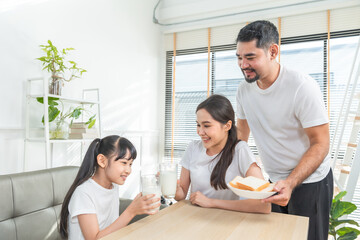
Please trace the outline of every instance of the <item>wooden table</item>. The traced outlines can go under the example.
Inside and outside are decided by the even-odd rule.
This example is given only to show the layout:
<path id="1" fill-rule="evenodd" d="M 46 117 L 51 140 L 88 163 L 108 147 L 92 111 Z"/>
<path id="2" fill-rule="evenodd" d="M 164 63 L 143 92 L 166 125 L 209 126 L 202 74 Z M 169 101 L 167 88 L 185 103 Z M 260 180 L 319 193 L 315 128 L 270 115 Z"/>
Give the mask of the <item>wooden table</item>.
<path id="1" fill-rule="evenodd" d="M 219 209 L 208 208 L 204 208 L 192 205 L 189 201 L 184 200 L 162 210 L 157 214 L 149 216 L 138 221 L 102 238 L 104 240 L 130 239 L 139 240 L 144 239 L 149 240 L 154 239 L 178 239 L 185 240 L 189 239 L 206 240 L 211 239 L 218 240 L 225 239 L 229 240 L 233 239 L 252 240 L 306 240 L 308 229 L 308 218 L 299 216 L 276 213 L 264 214 L 260 214 L 244 213 Z"/>

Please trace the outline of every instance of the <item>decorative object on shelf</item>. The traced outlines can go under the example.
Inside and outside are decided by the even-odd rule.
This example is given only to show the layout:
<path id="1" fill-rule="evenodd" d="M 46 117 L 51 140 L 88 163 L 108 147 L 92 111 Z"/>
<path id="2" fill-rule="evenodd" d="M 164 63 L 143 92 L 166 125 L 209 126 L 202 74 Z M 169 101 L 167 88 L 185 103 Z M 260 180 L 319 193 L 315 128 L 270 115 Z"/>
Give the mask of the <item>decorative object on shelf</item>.
<path id="1" fill-rule="evenodd" d="M 69 125 L 66 121 L 62 120 L 57 120 L 59 121 L 53 121 L 49 123 L 49 138 L 52 139 L 63 139 L 65 140 L 69 138 Z"/>
<path id="2" fill-rule="evenodd" d="M 79 106 L 74 108 L 70 107 L 65 113 L 64 109 L 64 105 L 62 101 L 58 98 L 52 97 L 48 97 L 48 109 L 49 127 L 49 131 L 50 139 L 68 139 L 69 135 L 69 125 L 66 120 L 69 119 L 70 121 L 70 126 L 72 126 L 75 119 L 79 119 L 80 115 L 85 113 L 88 115 L 92 114 L 84 108 Z M 96 121 L 96 114 L 89 116 L 88 121 L 84 123 L 84 127 L 85 125 L 89 129 L 93 127 Z M 37 101 L 43 104 L 44 102 L 44 97 L 36 97 Z M 62 111 L 60 111 L 58 107 L 60 102 Z M 42 118 L 42 122 L 44 125 L 44 115 Z"/>
<path id="3" fill-rule="evenodd" d="M 357 209 L 356 205 L 350 202 L 342 201 L 341 202 L 341 198 L 345 196 L 347 192 L 346 191 L 342 191 L 333 198 L 330 214 L 329 231 L 329 235 L 333 236 L 335 240 L 355 240 L 360 233 L 360 231 L 354 228 L 350 227 L 343 227 L 339 228 L 340 225 L 345 224 L 350 224 L 355 225 L 359 227 L 358 223 L 356 221 L 348 219 L 344 219 L 338 220 L 342 217 L 351 213 Z"/>
<path id="4" fill-rule="evenodd" d="M 49 94 L 60 95 L 64 81 L 68 82 L 76 78 L 80 78 L 86 70 L 79 67 L 77 65 L 74 61 L 66 60 L 64 59 L 69 52 L 76 49 L 72 48 L 65 48 L 59 51 L 52 43 L 49 39 L 48 41 L 48 45 L 40 45 L 41 49 L 46 53 L 46 55 L 36 59 L 41 61 L 43 66 L 43 70 L 47 69 L 46 70 L 51 73 L 51 77 L 49 85 Z"/>
<path id="5" fill-rule="evenodd" d="M 72 123 L 70 127 L 70 130 L 69 139 L 94 139 L 99 137 L 99 133 L 98 129 L 90 127 L 89 129 L 89 122 L 93 121 L 90 118 L 88 122 L 80 122 Z"/>

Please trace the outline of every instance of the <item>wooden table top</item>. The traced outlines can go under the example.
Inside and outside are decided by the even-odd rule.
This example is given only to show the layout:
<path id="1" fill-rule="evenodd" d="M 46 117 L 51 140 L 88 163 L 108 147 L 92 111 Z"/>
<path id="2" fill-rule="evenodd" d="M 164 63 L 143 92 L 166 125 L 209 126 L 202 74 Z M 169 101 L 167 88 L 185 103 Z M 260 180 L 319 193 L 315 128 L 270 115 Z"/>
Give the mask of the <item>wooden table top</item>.
<path id="1" fill-rule="evenodd" d="M 264 214 L 246 213 L 210 208 L 204 208 L 192 205 L 189 201 L 184 200 L 162 210 L 157 214 L 149 216 L 138 221 L 102 238 L 104 240 L 131 239 L 137 240 L 142 239 L 152 240 L 165 239 L 206 239 L 223 240 L 221 239 L 231 240 L 235 239 L 250 240 L 306 240 L 308 229 L 308 218 L 299 216 L 276 213 Z"/>

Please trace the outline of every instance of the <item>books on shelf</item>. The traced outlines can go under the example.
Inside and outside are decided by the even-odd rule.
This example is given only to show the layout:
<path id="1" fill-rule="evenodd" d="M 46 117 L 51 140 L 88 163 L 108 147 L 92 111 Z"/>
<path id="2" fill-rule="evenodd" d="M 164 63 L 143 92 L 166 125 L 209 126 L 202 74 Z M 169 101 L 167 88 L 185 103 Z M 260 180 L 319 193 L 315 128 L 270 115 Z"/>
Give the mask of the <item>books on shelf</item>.
<path id="1" fill-rule="evenodd" d="M 99 137 L 99 133 L 98 129 L 94 128 L 90 128 L 89 130 L 84 122 L 80 122 L 78 123 L 72 123 L 70 127 L 69 139 L 94 139 Z"/>
<path id="2" fill-rule="evenodd" d="M 76 123 L 72 123 L 70 126 L 70 128 L 76 129 L 79 128 L 87 128 L 86 123 L 84 122 L 74 122 Z"/>
<path id="3" fill-rule="evenodd" d="M 94 139 L 99 137 L 99 135 L 98 134 L 86 133 L 70 133 L 69 135 L 69 139 Z"/>
<path id="4" fill-rule="evenodd" d="M 89 128 L 70 128 L 70 133 L 78 134 L 81 133 L 89 133 L 98 134 L 98 130 L 95 128 L 87 129 Z"/>

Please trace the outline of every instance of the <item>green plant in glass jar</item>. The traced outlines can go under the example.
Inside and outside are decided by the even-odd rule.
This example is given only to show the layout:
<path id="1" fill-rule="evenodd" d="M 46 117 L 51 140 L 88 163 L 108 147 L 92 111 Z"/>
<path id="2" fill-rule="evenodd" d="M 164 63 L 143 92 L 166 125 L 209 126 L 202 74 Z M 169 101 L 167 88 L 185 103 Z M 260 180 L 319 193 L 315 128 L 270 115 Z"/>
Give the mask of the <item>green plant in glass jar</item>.
<path id="1" fill-rule="evenodd" d="M 93 127 L 96 122 L 96 114 L 93 114 L 89 111 L 84 108 L 79 106 L 75 107 L 71 107 L 66 111 L 62 111 L 65 109 L 62 101 L 58 98 L 52 97 L 48 97 L 48 107 L 49 129 L 49 133 L 50 139 L 67 139 L 69 135 L 69 127 L 73 122 L 73 121 L 77 119 L 83 114 L 90 116 L 85 124 L 86 124 L 89 129 Z M 37 100 L 40 103 L 44 103 L 44 97 L 38 97 Z M 44 125 L 44 115 L 42 118 L 42 122 Z M 61 103 L 61 109 L 60 111 L 59 107 Z M 70 121 L 70 123 L 67 122 Z"/>
<path id="2" fill-rule="evenodd" d="M 49 94 L 61 95 L 61 91 L 64 84 L 64 81 L 68 82 L 74 79 L 79 78 L 87 71 L 85 69 L 78 67 L 76 62 L 68 60 L 66 60 L 66 57 L 70 51 L 75 50 L 74 48 L 66 48 L 59 50 L 54 46 L 50 40 L 48 40 L 48 45 L 40 45 L 40 48 L 45 52 L 45 56 L 37 58 L 37 60 L 41 61 L 43 66 L 43 70 L 47 70 L 51 75 L 49 86 Z"/>

